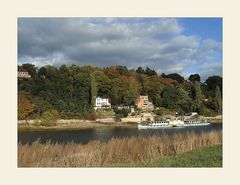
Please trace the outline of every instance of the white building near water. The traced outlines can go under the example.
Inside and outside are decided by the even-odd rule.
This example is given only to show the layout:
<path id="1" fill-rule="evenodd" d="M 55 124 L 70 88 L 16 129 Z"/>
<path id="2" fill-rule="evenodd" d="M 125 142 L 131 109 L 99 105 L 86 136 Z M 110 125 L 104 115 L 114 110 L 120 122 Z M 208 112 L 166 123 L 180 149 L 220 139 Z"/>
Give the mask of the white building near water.
<path id="1" fill-rule="evenodd" d="M 101 108 L 111 108 L 111 104 L 108 98 L 103 98 L 97 97 L 96 100 L 95 106 L 95 110 Z"/>

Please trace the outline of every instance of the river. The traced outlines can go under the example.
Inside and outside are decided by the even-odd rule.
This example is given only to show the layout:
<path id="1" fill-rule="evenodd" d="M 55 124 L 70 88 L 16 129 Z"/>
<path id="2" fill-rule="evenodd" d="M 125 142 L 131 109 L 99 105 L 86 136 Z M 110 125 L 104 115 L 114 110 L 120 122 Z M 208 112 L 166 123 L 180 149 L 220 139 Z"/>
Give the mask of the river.
<path id="1" fill-rule="evenodd" d="M 153 129 L 149 129 L 139 130 L 136 128 L 126 128 L 122 127 L 112 128 L 78 129 L 66 130 L 50 130 L 28 131 L 18 131 L 18 143 L 26 144 L 27 143 L 31 144 L 35 141 L 39 140 L 39 142 L 44 143 L 50 141 L 53 143 L 65 143 L 73 141 L 72 142 L 85 144 L 93 140 L 99 140 L 105 142 L 113 138 L 120 138 L 133 137 L 142 136 L 146 137 L 156 135 L 162 136 L 165 135 L 172 135 L 176 133 L 185 133 L 193 131 L 198 132 L 196 133 L 203 132 L 207 132 L 215 130 L 222 130 L 222 124 L 212 124 L 208 126 L 201 126 L 182 128 L 171 128 Z"/>

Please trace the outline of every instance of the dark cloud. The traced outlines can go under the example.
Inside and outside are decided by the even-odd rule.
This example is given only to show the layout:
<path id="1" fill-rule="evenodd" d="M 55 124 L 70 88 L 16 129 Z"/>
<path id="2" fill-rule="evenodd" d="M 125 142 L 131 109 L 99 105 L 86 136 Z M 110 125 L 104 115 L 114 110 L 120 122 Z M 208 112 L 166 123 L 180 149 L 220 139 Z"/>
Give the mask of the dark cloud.
<path id="1" fill-rule="evenodd" d="M 192 36 L 187 36 L 182 33 L 182 28 L 179 24 L 176 19 L 167 19 L 117 18 L 51 18 L 19 18 L 18 23 L 18 60 L 24 62 L 31 62 L 41 66 L 47 64 L 59 65 L 65 63 L 82 65 L 89 64 L 97 66 L 121 65 L 125 65 L 129 67 L 148 66 L 153 68 L 157 71 L 166 73 L 175 72 L 186 74 L 186 69 L 203 64 L 209 71 L 208 61 L 218 58 L 221 47 L 221 43 L 210 39 L 206 40 Z M 221 68 L 221 61 L 216 61 L 219 63 L 214 63 L 215 67 L 209 73 L 219 72 L 219 68 Z M 201 66 L 197 70 L 203 70 Z"/>

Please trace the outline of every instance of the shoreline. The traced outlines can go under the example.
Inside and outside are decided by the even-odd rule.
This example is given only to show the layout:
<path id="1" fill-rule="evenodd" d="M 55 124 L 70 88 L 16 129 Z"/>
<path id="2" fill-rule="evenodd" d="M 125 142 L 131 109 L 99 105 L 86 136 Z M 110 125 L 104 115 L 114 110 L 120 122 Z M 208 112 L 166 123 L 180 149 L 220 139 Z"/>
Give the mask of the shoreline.
<path id="1" fill-rule="evenodd" d="M 58 124 L 54 126 L 44 126 L 29 124 L 18 124 L 18 131 L 36 130 L 70 130 L 85 129 L 102 128 L 117 128 L 122 127 L 133 128 L 137 128 L 137 123 L 118 123 L 120 122 L 114 123 L 108 123 L 90 122 L 84 122 L 81 121 L 72 123 L 64 124 Z"/>
<path id="2" fill-rule="evenodd" d="M 117 128 L 121 127 L 130 128 L 137 128 L 137 122 L 105 122 L 91 121 L 77 120 L 73 120 L 69 119 L 71 120 L 58 120 L 55 126 L 42 126 L 33 122 L 37 121 L 35 120 L 30 120 L 26 121 L 22 120 L 18 120 L 18 126 L 17 124 L 18 131 L 39 130 L 65 130 L 84 129 L 104 128 Z M 212 124 L 222 124 L 222 119 L 217 119 L 212 118 L 210 122 Z"/>

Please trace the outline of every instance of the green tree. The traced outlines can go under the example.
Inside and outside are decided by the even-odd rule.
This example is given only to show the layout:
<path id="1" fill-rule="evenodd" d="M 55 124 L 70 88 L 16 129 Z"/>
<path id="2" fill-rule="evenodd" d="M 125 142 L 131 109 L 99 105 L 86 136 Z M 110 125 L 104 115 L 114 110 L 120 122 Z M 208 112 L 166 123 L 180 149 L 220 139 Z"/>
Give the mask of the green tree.
<path id="1" fill-rule="evenodd" d="M 126 82 L 127 82 L 127 91 L 125 91 L 126 93 L 125 92 L 124 97 L 123 99 L 125 104 L 128 105 L 134 105 L 136 100 L 139 95 L 140 88 L 140 84 L 138 82 L 135 77 L 131 76 L 130 76 Z"/>
<path id="2" fill-rule="evenodd" d="M 44 111 L 40 119 L 41 121 L 41 125 L 47 126 L 51 126 L 56 125 L 56 122 L 58 118 L 59 120 L 59 115 L 57 110 L 51 109 L 50 110 Z"/>
<path id="3" fill-rule="evenodd" d="M 153 70 L 148 67 L 146 67 L 146 69 L 145 74 L 149 76 L 156 75 L 158 74 Z"/>
<path id="4" fill-rule="evenodd" d="M 207 84 L 208 88 L 208 90 L 212 91 L 216 91 L 215 90 L 218 85 L 220 90 L 222 93 L 222 77 L 218 76 L 211 76 L 204 82 Z"/>
<path id="5" fill-rule="evenodd" d="M 117 67 L 116 65 L 116 70 L 120 73 L 118 74 L 126 76 L 130 73 L 129 72 L 126 66 L 122 66 L 118 65 Z"/>
<path id="6" fill-rule="evenodd" d="M 215 95 L 215 99 L 217 106 L 217 111 L 220 115 L 222 112 L 222 101 L 221 92 L 219 86 L 216 86 Z"/>
<path id="7" fill-rule="evenodd" d="M 202 107 L 202 103 L 203 97 L 201 90 L 200 83 L 196 81 L 195 80 L 193 87 L 193 97 L 194 103 L 193 101 L 192 107 L 193 111 L 195 111 L 199 112 L 201 107 Z"/>
<path id="8" fill-rule="evenodd" d="M 189 96 L 187 91 L 180 87 L 178 88 L 177 88 L 176 92 L 177 96 L 176 100 L 176 104 L 179 108 L 185 112 L 189 112 L 190 111 L 191 103 L 191 98 Z"/>
<path id="9" fill-rule="evenodd" d="M 149 96 L 149 98 L 155 105 L 159 106 L 160 104 L 161 95 L 162 89 L 163 87 L 161 82 L 160 81 L 159 77 L 155 76 L 150 76 L 152 77 L 148 77 L 144 84 L 143 89 L 144 94 Z"/>
<path id="10" fill-rule="evenodd" d="M 53 105 L 49 104 L 49 102 L 45 100 L 41 97 L 33 97 L 32 101 L 33 107 L 33 112 L 37 117 L 41 117 L 40 116 L 43 112 L 52 108 L 52 106 Z"/>
<path id="11" fill-rule="evenodd" d="M 193 82 L 197 81 L 200 82 L 200 75 L 198 74 L 191 74 L 188 79 Z"/>
<path id="12" fill-rule="evenodd" d="M 145 74 L 145 70 L 141 67 L 138 67 L 137 71 L 136 69 L 136 73 Z"/>
<path id="13" fill-rule="evenodd" d="M 22 67 L 28 71 L 28 72 L 31 76 L 31 78 L 36 78 L 37 76 L 37 68 L 34 64 L 26 63 L 27 64 L 22 64 Z"/>
<path id="14" fill-rule="evenodd" d="M 95 74 L 93 72 L 91 75 L 91 107 L 92 111 L 94 108 L 97 95 L 97 86 L 95 78 Z"/>
<path id="15" fill-rule="evenodd" d="M 172 110 L 176 108 L 176 103 L 177 95 L 176 88 L 173 86 L 168 86 L 164 87 L 164 88 L 162 92 L 162 106 L 164 107 Z"/>
<path id="16" fill-rule="evenodd" d="M 161 76 L 165 78 L 170 78 L 177 81 L 178 83 L 182 83 L 184 80 L 184 78 L 180 75 L 176 73 L 171 74 L 167 75 L 166 76 L 163 72 L 164 75 Z"/>
<path id="17" fill-rule="evenodd" d="M 85 114 L 90 110 L 91 102 L 91 89 L 90 74 L 86 73 L 79 73 L 76 77 L 75 87 L 74 94 L 75 98 L 76 98 L 75 104 L 77 107 L 77 111 L 78 109 L 81 113 Z"/>

